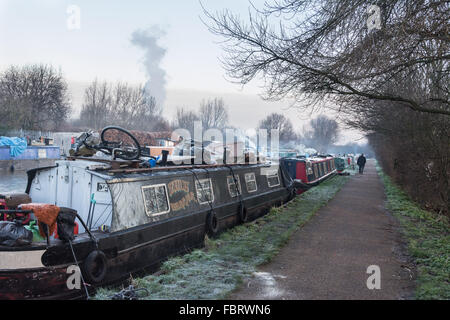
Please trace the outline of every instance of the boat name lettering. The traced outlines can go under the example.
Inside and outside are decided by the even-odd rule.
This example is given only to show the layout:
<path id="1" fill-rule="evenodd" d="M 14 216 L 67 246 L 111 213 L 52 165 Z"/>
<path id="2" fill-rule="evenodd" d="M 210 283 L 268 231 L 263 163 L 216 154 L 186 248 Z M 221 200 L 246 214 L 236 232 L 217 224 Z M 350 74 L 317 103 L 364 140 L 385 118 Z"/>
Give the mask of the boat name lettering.
<path id="1" fill-rule="evenodd" d="M 193 192 L 188 192 L 182 199 L 174 203 L 171 203 L 172 210 L 176 211 L 184 209 L 188 206 L 190 202 L 195 200 L 195 198 Z"/>
<path id="2" fill-rule="evenodd" d="M 174 180 L 168 183 L 169 195 L 170 196 L 177 192 L 182 191 L 186 193 L 189 193 L 189 187 L 190 183 L 188 181 L 177 179 L 178 180 Z"/>

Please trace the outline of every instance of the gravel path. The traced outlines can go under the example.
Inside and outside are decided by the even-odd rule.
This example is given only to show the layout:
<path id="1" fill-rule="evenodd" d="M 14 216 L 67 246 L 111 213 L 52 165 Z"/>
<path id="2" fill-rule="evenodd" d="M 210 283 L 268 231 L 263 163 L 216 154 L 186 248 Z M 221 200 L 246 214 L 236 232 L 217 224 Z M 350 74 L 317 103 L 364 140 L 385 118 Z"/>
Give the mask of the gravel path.
<path id="1" fill-rule="evenodd" d="M 408 262 L 396 221 L 384 207 L 385 196 L 383 186 L 376 172 L 374 161 L 368 161 L 363 175 L 356 174 L 349 181 L 327 205 L 318 211 L 310 221 L 293 235 L 288 243 L 270 263 L 263 266 L 235 292 L 230 295 L 229 299 L 408 299 L 413 297 L 414 283 L 414 271 Z M 381 277 L 381 289 L 368 290 L 367 279 L 372 275 L 367 273 L 367 268 L 372 265 L 379 266 Z"/>

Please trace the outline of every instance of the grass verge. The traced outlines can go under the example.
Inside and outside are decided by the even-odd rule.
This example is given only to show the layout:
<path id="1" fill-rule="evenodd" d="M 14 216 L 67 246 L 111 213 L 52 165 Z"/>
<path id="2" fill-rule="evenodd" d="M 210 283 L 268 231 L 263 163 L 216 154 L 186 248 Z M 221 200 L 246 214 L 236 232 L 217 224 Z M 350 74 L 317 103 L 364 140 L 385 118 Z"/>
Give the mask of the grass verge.
<path id="1" fill-rule="evenodd" d="M 136 288 L 145 288 L 151 293 L 146 299 L 223 299 L 256 270 L 256 267 L 270 261 L 288 240 L 292 233 L 309 220 L 319 208 L 326 204 L 347 181 L 349 176 L 335 176 L 297 197 L 283 207 L 272 208 L 268 214 L 252 222 L 237 226 L 222 234 L 216 239 L 206 239 L 204 249 L 198 249 L 187 254 L 169 259 L 161 267 L 162 274 L 156 275 L 151 275 L 131 280 Z M 112 295 L 120 290 L 120 288 L 112 289 L 101 288 L 96 295 L 96 299 L 108 299 Z"/>
<path id="2" fill-rule="evenodd" d="M 387 197 L 387 207 L 399 221 L 401 226 L 402 231 L 408 243 L 408 250 L 414 261 L 417 267 L 417 286 L 415 295 L 417 299 L 450 299 L 450 236 L 449 229 L 450 225 L 449 221 L 446 217 L 437 215 L 422 209 L 409 198 L 406 193 L 393 183 L 389 177 L 382 170 L 377 164 L 377 170 L 384 184 Z"/>

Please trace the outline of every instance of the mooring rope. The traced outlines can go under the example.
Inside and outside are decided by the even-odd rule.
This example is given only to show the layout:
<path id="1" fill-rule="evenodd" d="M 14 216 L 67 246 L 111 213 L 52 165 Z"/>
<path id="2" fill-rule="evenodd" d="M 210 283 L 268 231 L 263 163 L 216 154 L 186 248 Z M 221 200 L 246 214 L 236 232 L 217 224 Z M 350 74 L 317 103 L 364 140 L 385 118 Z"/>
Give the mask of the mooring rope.
<path id="1" fill-rule="evenodd" d="M 192 170 L 188 168 L 183 168 L 186 170 L 192 173 L 194 177 L 197 181 L 200 186 L 201 189 L 204 194 L 206 194 L 202 184 L 201 183 L 197 175 L 194 170 Z M 212 212 L 214 210 L 210 197 L 207 197 L 207 200 Z M 205 169 L 208 173 L 208 178 L 209 176 L 209 172 Z M 211 195 L 212 193 L 213 192 L 211 188 Z M 195 184 L 195 179 L 194 181 L 194 186 Z M 211 187 L 212 189 L 212 186 Z"/>
<path id="2" fill-rule="evenodd" d="M 72 242 L 70 239 L 69 242 L 68 240 L 71 249 L 74 260 L 77 266 L 80 271 L 80 274 L 81 280 L 83 283 L 83 284 L 85 291 L 86 295 L 86 299 L 89 300 L 90 298 L 86 284 L 80 268 L 79 265 L 79 264 L 74 251 L 73 249 Z"/>

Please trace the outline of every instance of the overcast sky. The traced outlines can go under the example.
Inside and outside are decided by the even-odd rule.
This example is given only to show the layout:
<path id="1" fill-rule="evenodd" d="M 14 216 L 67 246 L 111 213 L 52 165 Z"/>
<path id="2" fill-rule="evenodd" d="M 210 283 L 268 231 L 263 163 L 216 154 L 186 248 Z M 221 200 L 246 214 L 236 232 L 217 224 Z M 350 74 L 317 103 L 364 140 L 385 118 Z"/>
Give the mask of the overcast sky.
<path id="1" fill-rule="evenodd" d="M 178 106 L 197 108 L 202 99 L 212 97 L 223 97 L 229 108 L 231 121 L 234 126 L 245 128 L 255 127 L 260 119 L 272 112 L 283 112 L 291 119 L 295 127 L 300 128 L 310 117 L 289 106 L 288 101 L 266 102 L 257 95 L 262 92 L 261 83 L 253 83 L 243 88 L 226 80 L 219 58 L 222 54 L 218 38 L 210 33 L 200 19 L 204 15 L 199 0 L 133 0 L 127 1 L 109 0 L 0 0 L 0 71 L 11 65 L 22 65 L 32 63 L 47 63 L 61 69 L 69 84 L 76 115 L 80 108 L 85 87 L 96 78 L 114 82 L 120 81 L 135 84 L 145 84 L 148 79 L 148 74 L 145 64 L 146 50 L 131 40 L 135 31 L 147 32 L 159 35 L 157 46 L 165 52 L 159 66 L 166 76 L 164 108 L 166 117 L 171 119 Z M 203 4 L 210 12 L 227 8 L 244 17 L 248 14 L 249 3 L 244 0 L 202 0 Z M 358 139 L 362 136 L 356 133 L 346 132 L 341 142 Z M 73 5 L 79 8 L 79 28 L 74 18 L 76 14 Z M 256 7 L 261 7 L 265 0 L 252 0 Z"/>

